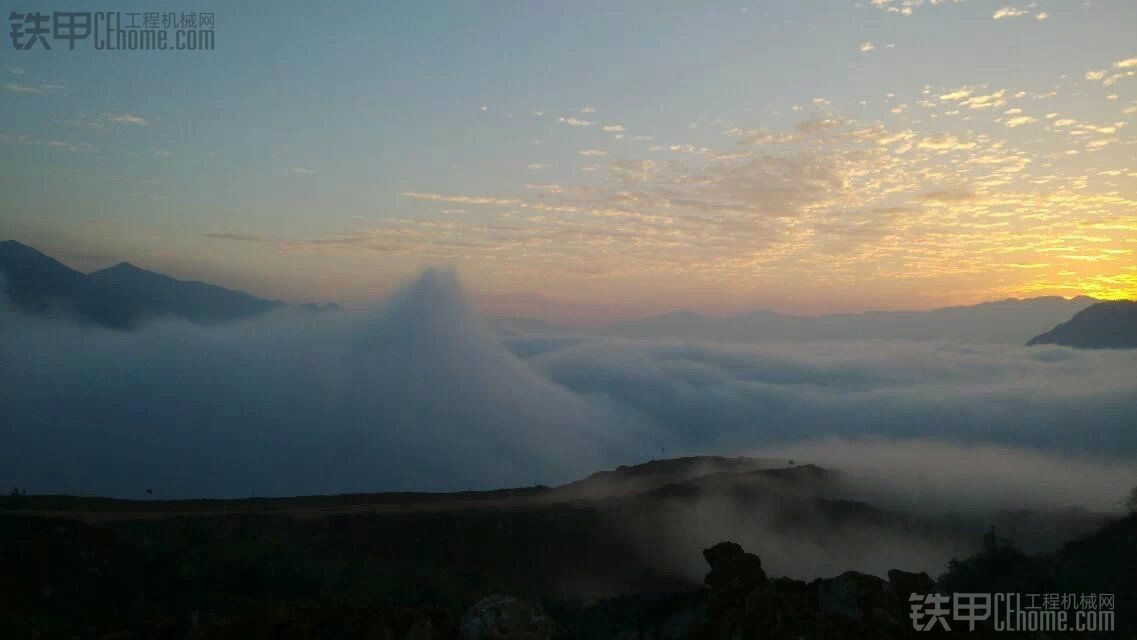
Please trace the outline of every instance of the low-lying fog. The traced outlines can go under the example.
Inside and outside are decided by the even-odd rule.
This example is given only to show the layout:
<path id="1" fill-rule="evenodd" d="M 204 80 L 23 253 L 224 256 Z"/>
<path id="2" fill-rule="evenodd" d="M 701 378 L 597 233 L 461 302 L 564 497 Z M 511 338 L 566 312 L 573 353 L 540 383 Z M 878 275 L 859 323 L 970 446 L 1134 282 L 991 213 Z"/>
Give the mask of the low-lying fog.
<path id="1" fill-rule="evenodd" d="M 896 507 L 1073 505 L 1112 510 L 1137 479 L 1137 356 L 1135 352 L 957 345 L 945 342 L 845 342 L 731 345 L 531 336 L 500 340 L 467 305 L 453 272 L 432 269 L 392 300 L 368 310 L 311 315 L 289 310 L 218 328 L 165 320 L 128 334 L 0 311 L 0 484 L 35 493 L 66 493 L 140 497 L 150 488 L 156 497 L 279 495 L 390 490 L 444 490 L 562 483 L 619 464 L 701 453 L 768 454 L 845 469 L 865 496 L 887 495 Z"/>

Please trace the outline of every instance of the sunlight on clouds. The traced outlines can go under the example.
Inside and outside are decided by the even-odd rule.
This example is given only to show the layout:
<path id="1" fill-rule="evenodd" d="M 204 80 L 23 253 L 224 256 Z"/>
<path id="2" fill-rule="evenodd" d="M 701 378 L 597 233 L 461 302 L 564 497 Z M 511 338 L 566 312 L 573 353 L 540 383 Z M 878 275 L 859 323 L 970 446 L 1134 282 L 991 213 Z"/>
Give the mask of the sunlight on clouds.
<path id="1" fill-rule="evenodd" d="M 1011 6 L 1005 6 L 998 10 L 993 15 L 993 19 L 997 20 L 1005 18 L 1019 17 L 1029 13 L 1029 11 Z"/>
<path id="2" fill-rule="evenodd" d="M 1037 122 L 1036 118 L 1029 116 L 1016 116 L 1018 117 L 1011 118 L 1005 121 L 1005 127 L 1013 128 L 1032 123 Z"/>
<path id="3" fill-rule="evenodd" d="M 971 303 L 1000 297 L 1051 294 L 1120 298 L 1137 296 L 1137 276 L 1131 266 L 1137 241 L 1137 171 L 1131 150 L 1137 142 L 1126 120 L 1137 108 L 1123 83 L 1116 90 L 1126 100 L 1105 111 L 1110 96 L 1077 94 L 1057 73 L 1016 86 L 978 73 L 941 84 L 929 78 L 854 97 L 812 88 L 762 115 L 690 117 L 671 130 L 649 131 L 647 121 L 635 119 L 638 136 L 625 135 L 632 115 L 606 106 L 602 118 L 592 106 L 538 109 L 517 105 L 494 109 L 549 117 L 559 139 L 533 160 L 515 159 L 503 180 L 460 187 L 445 180 L 401 193 L 408 214 L 336 232 L 256 242 L 289 253 L 398 256 L 410 260 L 454 263 L 484 282 L 509 282 L 519 289 L 564 285 L 567 296 L 587 296 L 600 287 L 634 289 L 640 297 L 664 299 L 674 286 L 720 291 L 754 300 L 782 293 L 842 300 L 848 291 L 904 305 Z M 1116 84 L 1137 73 L 1137 59 L 1115 54 L 1075 67 L 1069 82 L 1090 81 L 1093 89 Z M 981 19 L 1035 18 L 1014 23 L 1024 28 L 1050 16 L 1033 3 L 974 8 Z M 870 0 L 867 6 L 904 16 L 950 2 L 936 0 Z M 865 54 L 890 46 L 868 33 L 844 45 Z M 292 173 L 317 173 L 301 166 Z"/>

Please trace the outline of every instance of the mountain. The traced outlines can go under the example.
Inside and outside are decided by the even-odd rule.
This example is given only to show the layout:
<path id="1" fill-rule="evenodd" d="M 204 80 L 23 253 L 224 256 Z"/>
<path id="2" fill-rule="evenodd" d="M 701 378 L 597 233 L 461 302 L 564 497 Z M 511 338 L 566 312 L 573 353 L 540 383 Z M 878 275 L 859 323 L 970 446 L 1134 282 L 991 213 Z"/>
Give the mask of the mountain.
<path id="1" fill-rule="evenodd" d="M 112 267 L 93 272 L 88 276 L 102 294 L 119 303 L 118 307 L 123 313 L 124 320 L 135 323 L 148 318 L 170 315 L 202 324 L 218 323 L 256 315 L 284 305 L 282 302 L 261 299 L 246 293 L 196 281 L 183 281 L 139 268 L 126 261 Z"/>
<path id="2" fill-rule="evenodd" d="M 152 318 L 172 316 L 203 324 L 223 322 L 256 315 L 283 306 L 283 302 L 260 299 L 249 294 L 195 281 L 183 281 L 139 268 L 126 262 L 89 274 L 83 274 L 32 248 L 15 241 L 0 241 L 0 282 L 5 296 L 17 310 L 30 314 L 62 316 L 115 329 L 131 329 Z"/>
<path id="3" fill-rule="evenodd" d="M 654 460 L 641 464 L 621 466 L 615 469 L 596 472 L 587 477 L 556 488 L 558 494 L 568 497 L 596 499 L 649 492 L 667 486 L 687 482 L 693 479 L 717 474 L 747 472 L 775 467 L 786 462 L 768 459 L 745 457 L 691 456 L 670 459 Z"/>
<path id="4" fill-rule="evenodd" d="M 14 241 L 0 241 L 0 286 L 4 295 L 16 309 L 25 313 L 58 315 L 83 318 L 89 321 L 108 326 L 120 326 L 123 320 L 112 304 L 99 290 L 89 277 L 30 247 Z"/>
<path id="5" fill-rule="evenodd" d="M 1137 301 L 1122 301 L 1099 302 L 1079 312 L 1067 321 L 1060 324 L 1048 331 L 1032 338 L 1027 342 L 1028 346 L 1051 344 L 1089 349 L 1102 348 L 1128 349 L 1137 347 Z"/>
<path id="6" fill-rule="evenodd" d="M 960 342 L 1017 344 L 1095 303 L 1094 299 L 1082 296 L 1070 299 L 1052 296 L 1026 299 L 1011 299 L 968 306 L 945 307 L 926 311 L 884 311 L 816 316 L 787 315 L 765 310 L 721 318 L 684 310 L 647 318 L 614 323 L 597 331 L 601 334 L 632 338 L 705 339 L 733 342 L 841 340 L 923 340 L 946 339 Z"/>

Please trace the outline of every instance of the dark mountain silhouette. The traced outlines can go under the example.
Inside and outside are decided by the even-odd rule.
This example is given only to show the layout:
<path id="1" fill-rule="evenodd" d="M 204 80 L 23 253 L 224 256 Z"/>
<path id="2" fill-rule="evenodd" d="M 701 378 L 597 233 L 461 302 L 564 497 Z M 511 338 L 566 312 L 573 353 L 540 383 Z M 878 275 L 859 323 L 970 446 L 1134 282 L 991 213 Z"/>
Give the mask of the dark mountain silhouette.
<path id="1" fill-rule="evenodd" d="M 246 293 L 196 281 L 183 281 L 139 268 L 126 261 L 112 267 L 94 272 L 88 276 L 100 292 L 117 302 L 125 321 L 134 323 L 152 317 L 170 315 L 205 324 L 223 322 L 256 315 L 284 305 L 282 302 L 261 299 Z"/>
<path id="2" fill-rule="evenodd" d="M 1075 314 L 1071 319 L 1056 326 L 1051 330 L 1034 337 L 1027 342 L 1028 346 L 1051 344 L 1089 349 L 1102 348 L 1116 348 L 1120 349 L 1137 348 L 1137 301 L 1108 301 L 1097 303 Z"/>
<path id="3" fill-rule="evenodd" d="M 946 307 L 924 311 L 884 311 L 816 316 L 787 315 L 768 310 L 763 310 L 726 317 L 716 317 L 685 310 L 641 319 L 618 322 L 595 331 L 603 334 L 634 338 L 700 338 L 734 342 L 834 340 L 879 340 L 884 339 L 923 340 L 946 339 L 966 342 L 1018 344 L 1094 303 L 1095 299 L 1083 296 L 1067 300 L 1057 296 L 1024 299 L 1010 299 L 967 306 Z"/>
<path id="4" fill-rule="evenodd" d="M 11 240 L 0 242 L 0 286 L 4 294 L 16 309 L 27 313 L 58 315 L 83 318 L 93 323 L 116 327 L 123 326 L 123 318 L 115 309 L 113 302 L 103 295 L 89 277 L 28 246 Z"/>
<path id="5" fill-rule="evenodd" d="M 58 316 L 122 330 L 135 328 L 149 319 L 171 316 L 203 324 L 212 324 L 254 316 L 286 305 L 282 302 L 261 299 L 246 293 L 196 281 L 183 281 L 137 267 L 126 262 L 88 274 L 83 274 L 32 248 L 15 241 L 0 241 L 0 285 L 5 296 L 17 310 L 27 313 Z M 339 305 L 330 304 L 319 308 L 323 310 L 337 310 Z"/>
<path id="6" fill-rule="evenodd" d="M 653 460 L 642 464 L 621 466 L 615 469 L 596 472 L 585 478 L 560 486 L 555 489 L 561 496 L 594 499 L 644 493 L 666 486 L 685 482 L 714 474 L 746 472 L 775 467 L 786 462 L 777 460 L 747 457 L 692 456 L 671 459 Z"/>

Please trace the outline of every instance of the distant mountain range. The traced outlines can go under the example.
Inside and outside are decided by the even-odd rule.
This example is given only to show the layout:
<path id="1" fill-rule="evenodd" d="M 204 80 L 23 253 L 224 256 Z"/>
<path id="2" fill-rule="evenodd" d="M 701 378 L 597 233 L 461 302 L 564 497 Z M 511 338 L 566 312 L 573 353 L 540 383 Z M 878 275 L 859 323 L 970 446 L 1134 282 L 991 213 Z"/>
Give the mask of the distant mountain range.
<path id="1" fill-rule="evenodd" d="M 1137 301 L 1109 301 L 1097 303 L 1077 313 L 1069 320 L 1058 325 L 1049 331 L 1036 336 L 1027 342 L 1028 346 L 1052 344 L 1082 348 L 1137 348 Z"/>
<path id="2" fill-rule="evenodd" d="M 566 334 L 658 339 L 692 339 L 731 342 L 843 340 L 951 340 L 961 342 L 997 344 L 1054 344 L 1090 348 L 1137 348 L 1137 302 L 1099 302 L 1083 295 L 1069 300 L 1055 296 L 1001 301 L 920 311 L 885 311 L 817 316 L 795 316 L 764 310 L 727 317 L 717 317 L 686 310 L 590 328 L 566 328 L 541 320 L 519 318 L 495 320 L 499 334 L 510 336 Z M 200 324 L 215 324 L 254 316 L 289 305 L 284 302 L 259 298 L 243 292 L 201 282 L 179 280 L 123 262 L 89 274 L 81 273 L 26 245 L 10 240 L 0 242 L 0 290 L 15 308 L 26 313 L 63 316 L 115 329 L 129 330 L 157 317 L 176 317 Z M 340 310 L 339 305 L 306 303 L 294 308 L 307 312 Z"/>
<path id="3" fill-rule="evenodd" d="M 287 305 L 283 302 L 261 299 L 246 293 L 196 281 L 183 281 L 142 269 L 126 262 L 88 274 L 77 271 L 34 249 L 15 241 L 0 241 L 0 287 L 17 310 L 44 315 L 60 315 L 115 329 L 126 330 L 133 329 L 150 319 L 173 316 L 201 324 L 215 324 L 258 315 Z M 299 308 L 306 310 L 335 310 L 339 306 L 307 304 Z"/>
<path id="4" fill-rule="evenodd" d="M 639 320 L 620 322 L 607 327 L 606 334 L 631 337 L 680 338 L 699 336 L 727 341 L 751 342 L 756 341 L 865 340 L 920 340 L 943 339 L 965 342 L 1021 344 L 1031 337 L 1093 304 L 1095 300 L 1088 297 L 1078 297 L 1069 300 L 1056 296 L 1025 299 L 1012 299 L 969 306 L 946 307 L 925 311 L 885 311 L 817 316 L 786 315 L 765 310 L 723 318 L 712 317 L 689 311 L 681 311 Z"/>
<path id="5" fill-rule="evenodd" d="M 967 343 L 1018 345 L 1066 320 L 1098 301 L 1083 295 L 1072 299 L 1051 296 L 1025 299 L 1011 299 L 968 306 L 945 307 L 926 311 L 882 311 L 814 316 L 789 315 L 767 310 L 763 310 L 726 317 L 716 317 L 689 310 L 684 310 L 638 319 L 621 321 L 598 327 L 565 327 L 538 320 L 519 318 L 503 318 L 495 320 L 495 326 L 502 335 L 513 337 L 529 335 L 593 335 L 643 339 L 693 339 L 729 342 L 792 342 L 838 340 L 948 340 Z"/>

